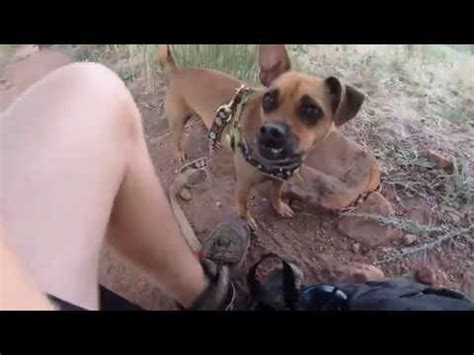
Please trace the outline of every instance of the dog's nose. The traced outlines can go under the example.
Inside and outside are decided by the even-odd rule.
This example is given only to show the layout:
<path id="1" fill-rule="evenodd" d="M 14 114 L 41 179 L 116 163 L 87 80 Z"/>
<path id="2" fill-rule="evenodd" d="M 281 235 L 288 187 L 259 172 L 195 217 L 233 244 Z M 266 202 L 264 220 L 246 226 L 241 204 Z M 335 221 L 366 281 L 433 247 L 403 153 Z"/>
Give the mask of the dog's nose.
<path id="1" fill-rule="evenodd" d="M 276 159 L 282 159 L 292 153 L 292 140 L 290 132 L 291 132 L 290 128 L 285 122 L 270 122 L 265 124 L 260 128 L 258 140 L 259 150 L 260 154 L 265 158 L 273 160 Z"/>
<path id="2" fill-rule="evenodd" d="M 284 144 L 288 131 L 287 125 L 283 123 L 265 123 L 260 129 L 260 134 L 262 139 L 269 145 L 276 146 L 280 146 Z"/>

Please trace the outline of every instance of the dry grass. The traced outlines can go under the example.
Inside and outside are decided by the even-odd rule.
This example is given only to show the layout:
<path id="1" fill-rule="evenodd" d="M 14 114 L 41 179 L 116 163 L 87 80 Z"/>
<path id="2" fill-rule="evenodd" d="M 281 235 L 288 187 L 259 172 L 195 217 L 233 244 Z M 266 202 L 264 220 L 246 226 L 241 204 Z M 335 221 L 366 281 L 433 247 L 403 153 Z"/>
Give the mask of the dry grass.
<path id="1" fill-rule="evenodd" d="M 257 78 L 256 54 L 256 45 L 172 45 L 173 54 L 178 65 L 186 67 L 194 67 L 209 68 L 225 72 L 249 82 L 255 83 Z M 126 82 L 140 76 L 145 78 L 149 92 L 155 89 L 157 75 L 161 72 L 156 59 L 156 45 L 106 45 L 102 46 L 81 46 L 76 55 L 79 60 L 88 60 L 109 63 Z"/>
<path id="2" fill-rule="evenodd" d="M 474 144 L 472 138 L 474 134 L 474 114 L 472 102 L 474 95 L 474 75 L 467 76 L 474 66 L 474 57 L 445 46 L 417 46 L 409 52 L 405 46 L 302 46 L 302 66 L 308 71 L 322 76 L 335 75 L 354 85 L 366 93 L 368 98 L 358 118 L 344 127 L 343 131 L 376 154 L 383 165 L 383 176 L 386 183 L 394 186 L 409 196 L 417 196 L 432 204 L 445 203 L 466 210 L 472 210 L 474 199 L 472 182 Z M 457 157 L 457 167 L 454 174 L 448 175 L 432 169 L 433 165 L 422 154 L 427 149 L 439 150 Z"/>
<path id="3" fill-rule="evenodd" d="M 415 197 L 430 210 L 436 218 L 433 225 L 422 225 L 414 221 L 403 218 L 368 215 L 360 216 L 412 233 L 423 236 L 423 243 L 415 249 L 407 249 L 388 259 L 413 256 L 439 246 L 446 241 L 472 243 L 474 212 L 474 140 L 474 75 L 469 75 L 474 67 L 474 56 L 443 46 L 417 46 L 409 52 L 405 46 L 309 46 L 301 49 L 300 65 L 308 71 L 322 76 L 335 75 L 360 89 L 367 94 L 367 100 L 357 118 L 341 129 L 376 155 L 382 166 L 382 176 L 385 188 L 391 189 L 402 206 L 406 198 Z M 455 156 L 456 162 L 454 171 L 451 175 L 434 168 L 434 164 L 423 155 L 429 149 L 437 150 Z M 447 210 L 455 210 L 460 218 L 452 218 Z"/>
<path id="4" fill-rule="evenodd" d="M 419 246 L 404 248 L 395 252 L 394 254 L 381 260 L 375 262 L 376 265 L 385 264 L 400 258 L 404 258 L 414 256 L 422 253 L 425 261 L 428 250 L 429 251 L 441 247 L 443 243 L 449 242 L 447 241 L 453 242 L 455 238 L 463 237 L 470 243 L 474 243 L 474 238 L 472 237 L 472 233 L 474 230 L 474 224 L 466 228 L 454 230 L 449 231 L 442 235 L 435 238 L 431 241 L 426 243 Z"/>

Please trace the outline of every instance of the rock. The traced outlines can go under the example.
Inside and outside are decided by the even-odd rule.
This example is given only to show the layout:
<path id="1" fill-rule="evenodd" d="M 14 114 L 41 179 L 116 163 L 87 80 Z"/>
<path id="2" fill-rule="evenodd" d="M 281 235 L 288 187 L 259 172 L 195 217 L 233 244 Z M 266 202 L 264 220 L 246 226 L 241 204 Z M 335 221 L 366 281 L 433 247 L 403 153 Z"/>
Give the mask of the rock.
<path id="1" fill-rule="evenodd" d="M 435 283 L 436 279 L 434 271 L 429 268 L 429 267 L 425 266 L 421 266 L 414 271 L 414 279 L 418 282 L 429 286 L 433 286 Z"/>
<path id="2" fill-rule="evenodd" d="M 352 251 L 355 253 L 359 253 L 360 251 L 360 244 L 358 243 L 354 243 L 352 246 Z"/>
<path id="3" fill-rule="evenodd" d="M 408 246 L 413 245 L 417 240 L 417 236 L 412 234 L 407 234 L 402 237 L 402 241 L 403 245 Z"/>
<path id="4" fill-rule="evenodd" d="M 402 232 L 392 226 L 382 225 L 371 219 L 351 216 L 344 216 L 339 222 L 337 226 L 340 231 L 348 237 L 359 243 L 360 243 L 372 248 L 381 245 L 389 243 L 391 241 L 401 238 Z M 376 192 L 371 194 L 353 213 L 358 213 L 376 215 L 387 217 L 394 215 L 394 211 L 391 205 L 380 193 Z"/>
<path id="5" fill-rule="evenodd" d="M 444 170 L 450 174 L 454 172 L 454 169 L 455 159 L 453 156 L 445 155 L 442 154 L 433 150 L 429 150 L 424 153 L 426 157 L 434 163 L 435 163 L 435 168 Z"/>
<path id="6" fill-rule="evenodd" d="M 185 201 L 190 201 L 192 199 L 192 195 L 189 189 L 187 188 L 182 188 L 178 194 L 180 198 L 184 200 Z"/>
<path id="7" fill-rule="evenodd" d="M 217 201 L 216 203 L 216 207 L 219 207 L 223 204 L 222 203 L 221 201 Z"/>
<path id="8" fill-rule="evenodd" d="M 337 278 L 339 282 L 350 283 L 356 282 L 357 283 L 361 283 L 369 281 L 375 281 L 380 280 L 385 278 L 384 272 L 380 269 L 372 265 L 365 264 L 361 263 L 352 263 L 345 266 L 340 267 L 336 272 Z"/>

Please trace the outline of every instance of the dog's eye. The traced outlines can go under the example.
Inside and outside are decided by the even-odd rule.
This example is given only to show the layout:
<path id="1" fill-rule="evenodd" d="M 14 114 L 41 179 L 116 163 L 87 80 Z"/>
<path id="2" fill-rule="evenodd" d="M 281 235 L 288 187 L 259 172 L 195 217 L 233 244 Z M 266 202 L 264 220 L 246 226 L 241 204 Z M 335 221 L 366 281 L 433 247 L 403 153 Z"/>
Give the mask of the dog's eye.
<path id="1" fill-rule="evenodd" d="M 305 105 L 302 109 L 302 114 L 308 118 L 318 118 L 316 117 L 320 115 L 320 110 L 317 106 L 313 105 Z"/>
<path id="2" fill-rule="evenodd" d="M 314 124 L 321 116 L 322 118 L 322 112 L 320 108 L 310 99 L 305 97 L 302 101 L 298 109 L 298 114 L 303 122 L 307 123 L 308 124 Z"/>
<path id="3" fill-rule="evenodd" d="M 278 104 L 278 91 L 276 90 L 266 92 L 263 96 L 262 101 L 262 107 L 264 111 L 265 112 L 269 112 L 277 108 Z"/>

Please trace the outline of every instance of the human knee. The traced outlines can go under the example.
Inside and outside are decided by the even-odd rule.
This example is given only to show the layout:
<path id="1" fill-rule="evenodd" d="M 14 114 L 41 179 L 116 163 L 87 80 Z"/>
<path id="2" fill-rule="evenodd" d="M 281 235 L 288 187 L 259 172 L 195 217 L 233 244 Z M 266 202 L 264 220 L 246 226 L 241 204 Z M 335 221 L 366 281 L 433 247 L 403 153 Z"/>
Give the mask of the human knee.
<path id="1" fill-rule="evenodd" d="M 68 65 L 57 70 L 53 73 L 50 79 L 52 81 L 61 81 L 69 83 L 69 87 L 72 95 L 78 95 L 84 106 L 91 105 L 87 109 L 95 108 L 99 112 L 104 112 L 108 113 L 91 118 L 96 120 L 103 118 L 106 128 L 124 130 L 126 134 L 136 135 L 142 133 L 141 119 L 139 111 L 130 92 L 118 75 L 104 65 L 90 62 L 81 62 Z"/>

